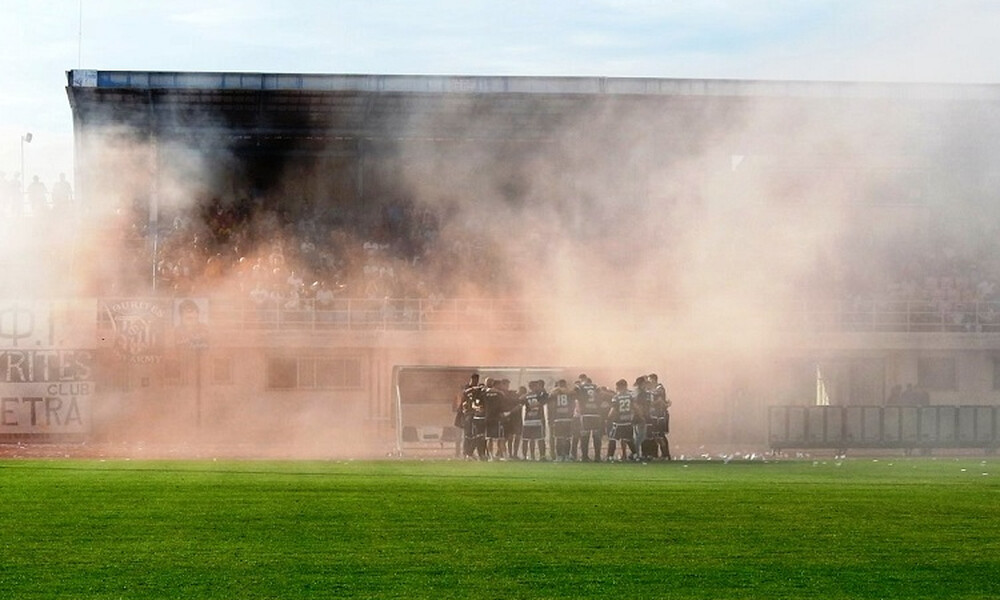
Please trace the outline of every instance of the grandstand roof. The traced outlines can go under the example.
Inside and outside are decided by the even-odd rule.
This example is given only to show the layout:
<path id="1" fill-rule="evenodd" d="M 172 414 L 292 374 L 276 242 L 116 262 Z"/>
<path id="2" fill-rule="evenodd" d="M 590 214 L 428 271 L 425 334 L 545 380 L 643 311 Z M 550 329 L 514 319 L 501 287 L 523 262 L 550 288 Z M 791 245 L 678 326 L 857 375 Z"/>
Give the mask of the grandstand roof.
<path id="1" fill-rule="evenodd" d="M 818 105 L 876 102 L 918 104 L 963 101 L 990 104 L 1000 101 L 1000 85 L 712 80 L 643 78 L 389 75 L 339 74 L 278 74 L 222 72 L 169 72 L 70 70 L 67 91 L 77 126 L 116 123 L 178 135 L 218 127 L 231 136 L 347 137 L 371 138 L 404 136 L 414 132 L 449 137 L 448 123 L 433 119 L 439 115 L 470 115 L 480 122 L 475 135 L 541 137 L 565 117 L 585 108 L 624 104 L 647 109 L 704 112 L 706 106 L 725 107 L 753 101 L 806 103 Z"/>
<path id="2" fill-rule="evenodd" d="M 340 74 L 278 74 L 231 72 L 168 72 L 72 70 L 68 72 L 69 89 L 128 90 L 192 90 L 355 93 L 448 94 L 617 95 L 680 96 L 821 97 L 916 99 L 920 98 L 1000 100 L 1000 85 L 781 81 L 601 77 L 463 76 Z"/>

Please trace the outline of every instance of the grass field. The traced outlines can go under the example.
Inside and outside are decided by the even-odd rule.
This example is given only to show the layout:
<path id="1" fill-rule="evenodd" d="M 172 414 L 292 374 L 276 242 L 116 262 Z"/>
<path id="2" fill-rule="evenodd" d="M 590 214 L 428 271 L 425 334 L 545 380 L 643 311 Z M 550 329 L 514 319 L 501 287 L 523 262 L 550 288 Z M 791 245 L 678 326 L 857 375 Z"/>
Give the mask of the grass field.
<path id="1" fill-rule="evenodd" d="M 840 461 L 700 462 L 641 465 L 435 462 L 427 461 L 338 462 L 9 460 L 0 462 L 0 598 L 321 598 L 325 597 L 550 598 L 1000 598 L 1000 459 L 856 459 Z"/>

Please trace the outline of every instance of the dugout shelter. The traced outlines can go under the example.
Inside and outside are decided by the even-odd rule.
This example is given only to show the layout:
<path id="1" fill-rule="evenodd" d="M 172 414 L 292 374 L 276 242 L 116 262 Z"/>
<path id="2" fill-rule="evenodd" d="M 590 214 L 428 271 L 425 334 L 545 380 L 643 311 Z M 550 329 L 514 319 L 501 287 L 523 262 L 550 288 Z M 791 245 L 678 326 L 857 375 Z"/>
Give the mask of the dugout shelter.
<path id="1" fill-rule="evenodd" d="M 482 383 L 488 378 L 509 380 L 513 391 L 536 379 L 545 381 L 547 390 L 553 388 L 554 382 L 561 378 L 571 380 L 579 370 L 556 367 L 452 366 L 442 365 L 395 365 L 393 369 L 393 394 L 395 403 L 396 429 L 396 452 L 401 455 L 410 455 L 429 452 L 449 455 L 454 453 L 455 443 L 462 435 L 461 431 L 453 426 L 457 397 L 469 382 L 471 374 L 478 373 Z"/>

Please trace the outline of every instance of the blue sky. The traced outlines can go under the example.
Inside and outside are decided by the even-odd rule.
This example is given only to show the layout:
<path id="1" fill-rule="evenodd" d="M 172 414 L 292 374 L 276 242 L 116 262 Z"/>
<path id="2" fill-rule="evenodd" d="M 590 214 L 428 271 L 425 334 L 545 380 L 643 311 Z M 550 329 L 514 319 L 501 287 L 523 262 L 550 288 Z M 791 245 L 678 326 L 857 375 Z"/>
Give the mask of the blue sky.
<path id="1" fill-rule="evenodd" d="M 24 147 L 27 179 L 37 173 L 47 182 L 72 169 L 72 125 L 65 87 L 65 71 L 72 68 L 149 70 L 500 75 L 583 75 L 703 78 L 997 83 L 1000 79 L 1000 0 L 578 0 L 465 0 L 171 0 L 0 0 L 0 170 L 10 175 L 20 170 L 20 136 L 31 130 L 35 139 Z"/>

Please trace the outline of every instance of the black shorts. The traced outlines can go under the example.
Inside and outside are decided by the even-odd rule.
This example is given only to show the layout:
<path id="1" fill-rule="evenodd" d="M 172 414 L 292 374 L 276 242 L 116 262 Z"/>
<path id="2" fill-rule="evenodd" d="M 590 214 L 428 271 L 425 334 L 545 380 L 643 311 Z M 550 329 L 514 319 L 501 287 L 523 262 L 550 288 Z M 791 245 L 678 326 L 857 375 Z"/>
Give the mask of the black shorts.
<path id="1" fill-rule="evenodd" d="M 490 439 L 501 439 L 505 437 L 504 432 L 504 428 L 501 420 L 497 419 L 496 420 L 488 419 L 486 423 L 486 437 Z"/>
<path id="2" fill-rule="evenodd" d="M 572 437 L 573 429 L 573 419 L 555 419 L 552 423 L 552 432 L 554 438 L 567 439 Z"/>
<path id="3" fill-rule="evenodd" d="M 471 437 L 476 438 L 485 437 L 486 433 L 486 419 L 483 417 L 472 417 Z"/>
<path id="4" fill-rule="evenodd" d="M 522 424 L 521 438 L 525 440 L 540 440 L 544 439 L 544 428 L 541 421 L 527 421 Z"/>
<path id="5" fill-rule="evenodd" d="M 509 436 L 512 435 L 519 435 L 521 430 L 521 413 L 515 410 L 502 420 L 502 424 L 505 434 Z"/>
<path id="6" fill-rule="evenodd" d="M 599 415 L 582 415 L 580 418 L 580 428 L 581 432 L 600 431 L 604 430 L 603 418 Z"/>
<path id="7" fill-rule="evenodd" d="M 609 437 L 616 440 L 635 440 L 635 428 L 633 423 L 612 423 L 611 430 Z"/>
<path id="8" fill-rule="evenodd" d="M 665 418 L 650 418 L 646 434 L 647 438 L 662 438 L 666 437 L 667 431 L 667 423 Z"/>

